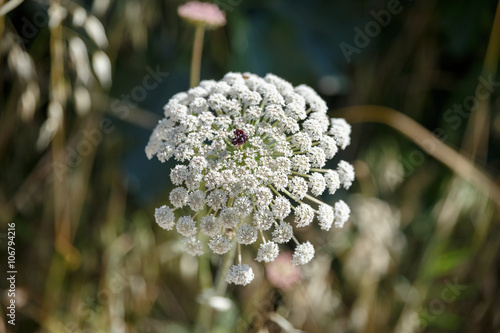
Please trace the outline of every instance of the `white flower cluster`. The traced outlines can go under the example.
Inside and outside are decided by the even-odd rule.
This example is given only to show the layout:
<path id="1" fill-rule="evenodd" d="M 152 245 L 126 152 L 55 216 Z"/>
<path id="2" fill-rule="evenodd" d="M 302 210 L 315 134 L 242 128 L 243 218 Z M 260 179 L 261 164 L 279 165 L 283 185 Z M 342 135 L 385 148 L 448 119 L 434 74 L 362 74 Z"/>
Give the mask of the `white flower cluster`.
<path id="1" fill-rule="evenodd" d="M 173 96 L 164 109 L 165 115 L 153 132 L 146 148 L 148 158 L 155 156 L 163 162 L 173 158 L 180 163 L 171 170 L 170 179 L 176 187 L 170 194 L 170 202 L 173 207 L 163 206 L 156 210 L 155 217 L 159 226 L 167 230 L 174 229 L 187 238 L 184 243 L 187 253 L 200 256 L 203 247 L 197 236 L 203 234 L 211 238 L 207 245 L 214 253 L 223 254 L 229 251 L 234 243 L 249 245 L 261 240 L 256 261 L 272 262 L 279 254 L 278 244 L 288 243 L 292 238 L 297 245 L 292 262 L 299 266 L 307 263 L 314 257 L 314 248 L 310 242 L 299 244 L 293 234 L 292 222 L 298 228 L 310 225 L 316 217 L 322 230 L 328 231 L 333 226 L 342 227 L 349 218 L 350 208 L 341 200 L 331 206 L 315 198 L 327 190 L 332 195 L 341 187 L 348 189 L 354 180 L 354 168 L 348 163 L 341 160 L 336 170 L 324 169 L 327 160 L 332 159 L 339 149 L 344 149 L 350 142 L 351 126 L 342 119 L 330 119 L 327 115 L 327 105 L 310 86 L 294 86 L 271 73 L 262 78 L 254 74 L 227 73 L 221 81 L 202 81 L 199 86 Z M 245 285 L 253 279 L 251 268 L 240 263 L 230 269 L 226 278 L 228 282 Z M 194 214 L 176 218 L 173 211 L 188 206 Z M 294 219 L 284 220 L 293 213 Z M 201 211 L 198 221 L 194 217 Z"/>

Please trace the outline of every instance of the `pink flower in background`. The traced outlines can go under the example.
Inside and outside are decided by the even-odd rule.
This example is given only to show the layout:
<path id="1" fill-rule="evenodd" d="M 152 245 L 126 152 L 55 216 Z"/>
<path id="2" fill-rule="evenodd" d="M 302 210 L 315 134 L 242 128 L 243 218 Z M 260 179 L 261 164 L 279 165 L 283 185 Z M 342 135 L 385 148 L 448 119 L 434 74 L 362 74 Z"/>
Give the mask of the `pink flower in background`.
<path id="1" fill-rule="evenodd" d="M 292 256 L 291 252 L 287 251 L 285 252 L 281 252 L 277 258 L 272 262 L 271 262 L 266 265 L 266 274 L 268 278 L 272 285 L 283 290 L 288 290 L 292 287 L 299 281 L 301 277 L 301 273 L 299 267 L 292 263 Z"/>
<path id="2" fill-rule="evenodd" d="M 196 24 L 202 24 L 212 28 L 221 27 L 226 24 L 226 18 L 224 12 L 219 9 L 216 5 L 210 3 L 206 3 L 197 1 L 190 1 L 178 7 L 178 15 L 183 18 L 187 20 Z"/>

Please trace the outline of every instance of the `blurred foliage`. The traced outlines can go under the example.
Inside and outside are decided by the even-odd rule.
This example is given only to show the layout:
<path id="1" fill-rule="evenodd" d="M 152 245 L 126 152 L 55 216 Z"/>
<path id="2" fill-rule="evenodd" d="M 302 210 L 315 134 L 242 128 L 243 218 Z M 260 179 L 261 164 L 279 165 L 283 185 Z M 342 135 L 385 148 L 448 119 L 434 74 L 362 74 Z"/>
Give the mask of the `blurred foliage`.
<path id="1" fill-rule="evenodd" d="M 16 223 L 17 311 L 15 328 L 6 324 L 5 307 L 9 299 L 3 288 L 0 331 L 27 332 L 190 332 L 196 320 L 199 295 L 197 259 L 182 253 L 173 233 L 165 232 L 154 224 L 153 211 L 168 199 L 170 165 L 147 160 L 143 149 L 164 105 L 174 93 L 188 89 L 193 30 L 175 15 L 181 1 L 135 0 L 59 1 L 27 0 L 0 18 L 0 205 L 2 269 L 6 260 L 7 223 Z M 313 240 L 319 256 L 303 269 L 301 282 L 288 291 L 274 287 L 266 278 L 264 267 L 253 262 L 256 279 L 246 288 L 230 286 L 228 295 L 234 302 L 231 310 L 218 314 L 214 332 L 277 332 L 295 329 L 310 332 L 497 332 L 500 328 L 500 267 L 499 210 L 485 194 L 424 153 L 412 142 L 384 124 L 355 124 L 352 145 L 338 157 L 354 162 L 358 178 L 349 198 L 353 215 L 347 228 L 326 234 L 313 227 L 304 230 L 304 238 Z M 391 1 L 215 0 L 227 12 L 228 26 L 206 33 L 201 79 L 218 79 L 229 71 L 247 71 L 262 75 L 271 72 L 297 85 L 303 82 L 318 90 L 327 101 L 333 118 L 337 107 L 365 104 L 384 105 L 405 113 L 431 131 L 442 128 L 444 141 L 484 169 L 498 185 L 500 164 L 500 103 L 497 74 L 486 109 L 461 114 L 448 111 L 474 93 L 484 66 L 488 46 L 500 49 L 500 40 L 489 41 L 497 5 L 495 1 L 400 2 L 402 10 L 347 62 L 340 46 L 343 42 L 353 46 L 357 27 L 363 30 Z M 152 71 L 167 73 L 153 89 L 145 89 L 144 78 Z M 218 257 L 211 258 L 211 270 L 216 271 Z M 497 58 L 489 72 L 496 73 Z M 256 255 L 249 249 L 246 256 Z"/>

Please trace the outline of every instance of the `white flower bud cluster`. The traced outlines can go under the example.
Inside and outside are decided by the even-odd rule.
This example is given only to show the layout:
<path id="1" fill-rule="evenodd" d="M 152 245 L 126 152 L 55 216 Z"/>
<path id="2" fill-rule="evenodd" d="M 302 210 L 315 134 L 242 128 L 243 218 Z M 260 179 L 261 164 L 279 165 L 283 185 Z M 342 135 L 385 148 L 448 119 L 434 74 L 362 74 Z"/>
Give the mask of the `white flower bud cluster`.
<path id="1" fill-rule="evenodd" d="M 341 200 L 331 206 L 315 198 L 327 191 L 332 195 L 341 187 L 348 189 L 354 180 L 354 168 L 347 162 L 341 160 L 336 170 L 324 169 L 326 162 L 334 157 L 339 149 L 345 149 L 350 142 L 351 126 L 343 119 L 328 119 L 326 104 L 312 88 L 302 85 L 294 88 L 290 83 L 272 74 L 261 77 L 248 73 L 227 73 L 221 81 L 202 81 L 199 86 L 173 96 L 164 108 L 165 118 L 160 121 L 151 136 L 145 152 L 150 160 L 155 155 L 162 163 L 172 158 L 180 163 L 171 170 L 170 178 L 175 187 L 168 198 L 173 207 L 163 206 L 155 210 L 155 218 L 160 227 L 170 231 L 174 228 L 185 237 L 184 245 L 187 253 L 200 256 L 204 251 L 198 235 L 204 234 L 209 237 L 208 246 L 214 253 L 225 254 L 234 246 L 249 245 L 260 241 L 256 261 L 272 262 L 279 255 L 279 246 L 293 239 L 297 246 L 292 261 L 296 265 L 307 264 L 314 256 L 314 246 L 309 242 L 299 244 L 294 236 L 292 223 L 297 228 L 310 226 L 316 218 L 321 229 L 328 230 L 333 226 L 340 228 L 349 218 L 350 208 Z M 240 263 L 229 268 L 226 279 L 229 283 L 247 285 L 255 276 L 248 265 Z M 189 207 L 193 214 L 176 218 L 174 211 L 183 207 L 184 212 Z"/>

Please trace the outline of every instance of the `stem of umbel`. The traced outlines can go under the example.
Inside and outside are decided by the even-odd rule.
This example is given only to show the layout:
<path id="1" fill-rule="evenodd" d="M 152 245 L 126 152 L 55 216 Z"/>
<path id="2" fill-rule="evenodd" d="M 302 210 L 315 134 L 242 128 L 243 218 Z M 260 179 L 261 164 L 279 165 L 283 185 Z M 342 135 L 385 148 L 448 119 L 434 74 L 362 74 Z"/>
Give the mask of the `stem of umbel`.
<path id="1" fill-rule="evenodd" d="M 192 88 L 198 85 L 200 81 L 201 71 L 201 65 L 205 27 L 203 24 L 197 24 L 196 26 L 193 44 L 193 50 L 190 74 L 190 87 Z M 217 274 L 214 289 L 215 293 L 209 296 L 215 296 L 224 297 L 227 287 L 227 283 L 225 280 L 226 273 L 233 262 L 236 254 L 236 246 L 233 245 L 237 241 L 234 237 L 231 249 L 224 257 L 220 264 Z M 196 326 L 196 332 L 206 332 L 211 329 L 213 310 L 208 303 L 206 299 L 203 299 L 200 305 Z M 200 274 L 199 279 L 202 292 L 206 291 L 212 287 L 207 282 L 212 280 L 200 275 L 203 274 L 210 274 L 208 255 L 203 255 L 199 257 Z"/>
<path id="2" fill-rule="evenodd" d="M 201 63 L 203 46 L 205 27 L 203 24 L 198 23 L 196 26 L 193 46 L 193 50 L 191 66 L 190 79 L 190 89 L 198 85 L 200 81 Z"/>

